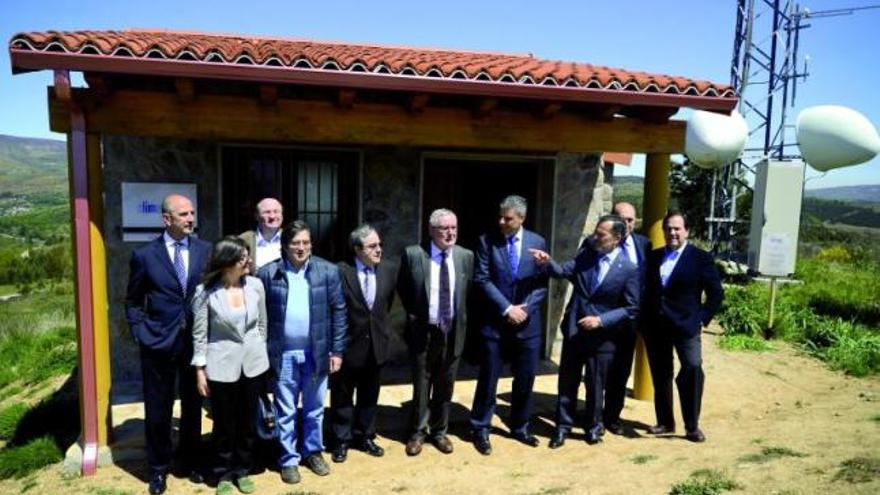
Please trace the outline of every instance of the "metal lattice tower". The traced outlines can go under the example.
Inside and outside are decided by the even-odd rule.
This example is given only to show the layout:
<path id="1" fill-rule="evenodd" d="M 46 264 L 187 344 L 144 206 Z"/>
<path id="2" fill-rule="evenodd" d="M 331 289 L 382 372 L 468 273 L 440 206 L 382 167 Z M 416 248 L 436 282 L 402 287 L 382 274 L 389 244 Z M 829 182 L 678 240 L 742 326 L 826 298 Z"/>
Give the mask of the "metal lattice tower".
<path id="1" fill-rule="evenodd" d="M 787 112 L 794 104 L 797 93 L 797 82 L 808 77 L 807 60 L 798 70 L 800 31 L 809 27 L 808 19 L 849 15 L 861 10 L 878 9 L 880 5 L 843 8 L 813 12 L 790 0 L 736 0 L 737 12 L 731 68 L 731 84 L 740 96 L 739 111 L 749 123 L 749 139 L 741 159 L 714 172 L 710 194 L 710 213 L 707 219 L 709 239 L 715 252 L 725 252 L 729 255 L 740 250 L 734 243 L 748 228 L 737 221 L 736 199 L 749 188 L 749 175 L 754 175 L 754 166 L 762 159 L 768 157 L 779 159 L 800 157 L 790 148 L 797 145 L 793 139 L 786 140 L 786 133 L 792 131 L 787 124 Z"/>

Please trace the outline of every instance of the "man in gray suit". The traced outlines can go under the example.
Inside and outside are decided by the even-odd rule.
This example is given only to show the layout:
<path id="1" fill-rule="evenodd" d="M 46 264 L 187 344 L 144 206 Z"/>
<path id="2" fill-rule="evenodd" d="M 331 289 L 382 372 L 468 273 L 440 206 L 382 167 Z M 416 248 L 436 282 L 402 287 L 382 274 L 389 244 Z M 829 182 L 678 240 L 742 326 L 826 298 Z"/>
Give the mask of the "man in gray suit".
<path id="1" fill-rule="evenodd" d="M 467 327 L 467 299 L 471 284 L 474 260 L 473 252 L 456 245 L 458 228 L 456 215 L 448 209 L 439 209 L 432 212 L 429 219 L 431 241 L 427 246 L 413 245 L 406 248 L 401 261 L 398 282 L 398 290 L 406 315 L 405 337 L 411 357 L 413 374 L 413 404 L 411 420 L 412 432 L 406 446 L 406 453 L 411 456 L 419 455 L 427 435 L 437 449 L 446 454 L 452 453 L 453 446 L 447 435 L 450 403 L 459 362 L 464 346 Z"/>
<path id="2" fill-rule="evenodd" d="M 579 251 L 574 259 L 561 265 L 551 260 L 545 251 L 531 250 L 538 263 L 547 263 L 551 277 L 568 279 L 573 285 L 573 291 L 561 327 L 564 340 L 559 370 L 556 421 L 556 432 L 549 444 L 549 448 L 557 448 L 563 445 L 573 426 L 579 386 L 586 370 L 585 383 L 587 387 L 585 423 L 586 441 L 591 444 L 599 443 L 604 432 L 602 424 L 605 388 L 608 372 L 615 350 L 616 335 L 624 325 L 628 325 L 638 313 L 640 292 L 638 269 L 627 257 L 621 254 L 620 243 L 626 233 L 625 223 L 618 216 L 606 215 L 600 218 L 588 244 Z"/>

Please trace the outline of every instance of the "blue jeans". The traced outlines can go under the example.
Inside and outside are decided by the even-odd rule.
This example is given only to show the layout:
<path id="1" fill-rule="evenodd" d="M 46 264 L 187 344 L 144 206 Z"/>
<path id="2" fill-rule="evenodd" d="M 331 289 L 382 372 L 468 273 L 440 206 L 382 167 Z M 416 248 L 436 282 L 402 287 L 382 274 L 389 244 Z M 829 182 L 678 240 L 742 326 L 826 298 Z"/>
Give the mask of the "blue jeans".
<path id="1" fill-rule="evenodd" d="M 275 386 L 274 400 L 278 416 L 278 423 L 280 431 L 280 441 L 282 452 L 278 463 L 282 467 L 297 466 L 300 459 L 323 451 L 322 428 L 325 395 L 327 390 L 328 375 L 317 375 L 310 351 L 284 351 L 281 360 L 281 369 Z M 301 448 L 297 449 L 297 407 L 301 397 L 302 403 L 301 430 L 303 438 Z"/>

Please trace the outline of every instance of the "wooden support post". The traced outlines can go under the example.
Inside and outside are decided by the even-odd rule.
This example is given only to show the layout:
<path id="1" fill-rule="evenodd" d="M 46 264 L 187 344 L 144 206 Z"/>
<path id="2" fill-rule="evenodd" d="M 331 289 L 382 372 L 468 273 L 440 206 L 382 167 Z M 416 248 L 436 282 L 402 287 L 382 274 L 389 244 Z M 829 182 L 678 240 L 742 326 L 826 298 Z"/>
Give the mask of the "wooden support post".
<path id="1" fill-rule="evenodd" d="M 68 71 L 57 70 L 55 74 L 56 94 L 63 102 L 66 94 L 69 111 L 70 129 L 68 136 L 68 163 L 72 220 L 72 234 L 75 262 L 75 285 L 77 321 L 80 411 L 82 459 L 81 470 L 83 475 L 94 475 L 97 467 L 98 429 L 93 291 L 92 282 L 91 221 L 90 217 L 86 125 L 86 118 L 79 104 L 70 98 L 70 80 Z"/>
<path id="2" fill-rule="evenodd" d="M 110 347 L 106 255 L 103 224 L 104 214 L 103 208 L 102 161 L 100 135 L 89 133 L 86 137 L 86 146 L 88 170 L 88 187 L 90 222 L 90 242 L 92 285 L 92 300 L 94 332 L 94 347 L 96 382 L 97 428 L 98 447 L 106 446 L 111 442 L 112 422 L 110 397 L 111 381 Z"/>
<path id="3" fill-rule="evenodd" d="M 643 211 L 643 233 L 649 238 L 653 247 L 657 248 L 665 245 L 662 228 L 662 220 L 668 210 L 670 159 L 669 155 L 650 152 L 647 156 L 645 172 Z M 651 400 L 653 396 L 653 386 L 647 356 L 645 343 L 640 333 L 637 338 L 636 352 L 634 362 L 634 377 L 633 396 L 639 400 Z"/>

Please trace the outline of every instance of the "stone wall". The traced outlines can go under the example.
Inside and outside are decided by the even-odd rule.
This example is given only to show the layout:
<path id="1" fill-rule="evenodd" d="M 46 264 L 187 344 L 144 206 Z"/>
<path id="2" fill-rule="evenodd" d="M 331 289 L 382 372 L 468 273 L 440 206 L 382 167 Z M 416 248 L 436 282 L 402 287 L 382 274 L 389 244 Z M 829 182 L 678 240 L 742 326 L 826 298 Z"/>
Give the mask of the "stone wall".
<path id="1" fill-rule="evenodd" d="M 140 381 L 140 365 L 138 348 L 129 332 L 124 313 L 125 294 L 129 275 L 129 262 L 132 251 L 144 243 L 122 242 L 121 193 L 121 182 L 193 182 L 198 184 L 198 202 L 195 206 L 198 218 L 199 237 L 212 240 L 220 236 L 219 192 L 217 145 L 203 141 L 108 136 L 103 139 L 103 157 L 104 221 L 107 262 L 110 336 L 111 340 L 111 370 L 114 389 L 112 393 L 117 396 L 137 392 L 137 387 L 126 386 Z"/>
<path id="2" fill-rule="evenodd" d="M 585 236 L 592 232 L 600 216 L 611 210 L 611 187 L 604 183 L 603 163 L 600 154 L 588 154 L 558 153 L 556 162 L 555 179 L 556 186 L 552 249 L 553 258 L 562 261 L 568 260 L 573 257 Z M 554 353 L 560 343 L 558 330 L 564 308 L 570 291 L 569 284 L 563 281 L 551 281 L 548 297 L 548 320 L 549 330 L 546 349 L 548 353 Z"/>

